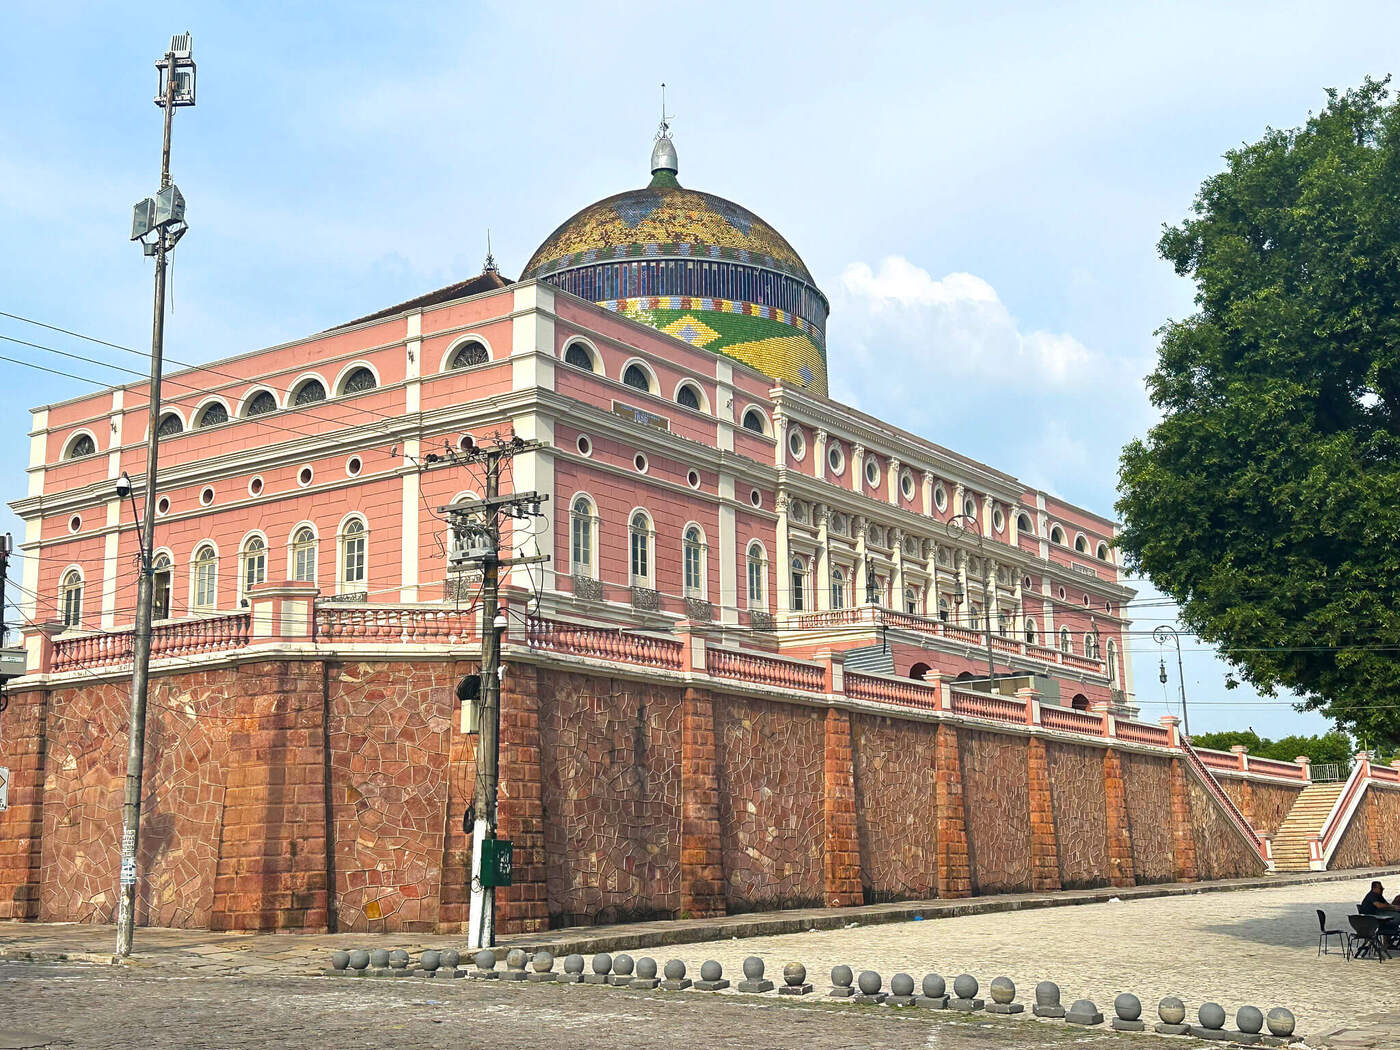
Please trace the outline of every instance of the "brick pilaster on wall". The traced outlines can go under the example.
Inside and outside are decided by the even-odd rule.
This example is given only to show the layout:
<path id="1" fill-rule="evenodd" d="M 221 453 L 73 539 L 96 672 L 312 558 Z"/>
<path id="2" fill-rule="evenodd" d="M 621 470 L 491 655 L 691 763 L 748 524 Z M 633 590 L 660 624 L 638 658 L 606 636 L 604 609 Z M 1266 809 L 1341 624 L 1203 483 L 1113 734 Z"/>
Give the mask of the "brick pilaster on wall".
<path id="1" fill-rule="evenodd" d="M 1239 783 L 1239 800 L 1237 805 L 1250 827 L 1257 827 L 1255 820 L 1254 789 L 1252 783 L 1246 779 L 1241 779 Z"/>
<path id="2" fill-rule="evenodd" d="M 446 933 L 467 933 L 468 929 L 472 867 L 472 835 L 470 829 L 463 830 L 463 818 L 468 808 L 473 804 L 476 778 L 476 747 L 480 736 L 462 732 L 461 705 L 454 697 L 453 717 L 448 739 L 448 783 L 438 920 L 438 931 Z M 453 684 L 464 675 L 478 673 L 478 664 L 457 666 L 452 677 Z"/>
<path id="3" fill-rule="evenodd" d="M 543 814 L 538 672 L 533 665 L 507 663 L 501 690 L 501 713 L 499 755 L 498 835 L 513 841 L 513 885 L 496 892 L 496 928 L 501 934 L 542 932 L 549 928 L 546 851 Z"/>
<path id="4" fill-rule="evenodd" d="M 1130 826 L 1121 760 L 1117 751 L 1110 748 L 1104 752 L 1103 771 L 1105 789 L 1107 850 L 1110 885 L 1121 887 L 1136 885 Z"/>
<path id="5" fill-rule="evenodd" d="M 1031 829 L 1031 888 L 1037 891 L 1057 891 L 1062 888 L 1060 879 L 1057 836 L 1053 808 L 1047 756 L 1044 742 L 1036 737 L 1031 737 L 1028 744 L 1029 813 Z"/>
<path id="6" fill-rule="evenodd" d="M 827 711 L 825 722 L 824 803 L 825 844 L 824 855 L 824 881 L 825 903 L 829 908 L 863 904 L 862 873 L 855 808 L 854 772 L 850 718 L 848 712 L 832 709 Z"/>
<path id="7" fill-rule="evenodd" d="M 687 686 L 682 701 L 681 777 L 682 818 L 681 825 L 681 916 L 697 918 L 727 915 L 719 811 L 719 793 L 713 700 L 707 691 Z"/>
<path id="8" fill-rule="evenodd" d="M 325 795 L 325 664 L 319 661 L 252 664 L 241 669 L 235 690 L 235 706 L 240 728 L 230 734 L 222 833 L 210 925 L 215 930 L 301 929 L 326 930 L 329 924 Z"/>
<path id="9" fill-rule="evenodd" d="M 1185 767 L 1180 759 L 1173 759 L 1171 763 L 1170 781 L 1173 859 L 1173 873 L 1176 881 L 1191 882 L 1197 881 L 1199 877 L 1195 847 L 1189 789 Z"/>
<path id="10" fill-rule="evenodd" d="M 8 707 L 0 717 L 0 764 L 9 768 L 8 795 L 9 809 L 0 813 L 0 919 L 35 920 L 39 919 L 46 748 L 47 744 L 48 692 L 42 689 L 10 693 Z"/>
<path id="11" fill-rule="evenodd" d="M 951 725 L 939 724 L 936 733 L 934 764 L 935 789 L 937 877 L 938 895 L 946 898 L 971 896 L 972 889 L 964 806 L 963 783 L 957 731 Z"/>

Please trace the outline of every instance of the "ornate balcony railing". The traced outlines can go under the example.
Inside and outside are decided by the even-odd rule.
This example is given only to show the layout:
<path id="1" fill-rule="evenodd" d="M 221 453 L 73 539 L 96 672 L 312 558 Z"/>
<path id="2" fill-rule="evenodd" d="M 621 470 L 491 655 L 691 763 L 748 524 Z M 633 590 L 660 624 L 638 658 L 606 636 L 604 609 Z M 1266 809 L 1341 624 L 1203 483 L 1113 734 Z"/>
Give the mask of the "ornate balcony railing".
<path id="1" fill-rule="evenodd" d="M 238 649 L 248 645 L 250 615 L 246 612 L 156 624 L 152 629 L 151 654 L 153 659 L 189 656 Z M 52 669 L 57 671 L 107 668 L 131 663 L 133 659 L 134 629 L 59 637 L 53 640 Z"/>
<path id="2" fill-rule="evenodd" d="M 316 607 L 315 612 L 315 637 L 318 641 L 335 642 L 353 642 L 384 641 L 406 643 L 428 643 L 453 642 L 477 637 L 480 616 L 478 612 L 454 608 L 419 605 L 365 605 L 335 604 Z"/>
<path id="3" fill-rule="evenodd" d="M 814 692 L 825 691 L 825 674 L 822 666 L 779 657 L 710 647 L 706 654 L 706 671 L 716 677 L 748 681 L 768 686 Z"/>
<path id="4" fill-rule="evenodd" d="M 684 647 L 682 642 L 629 633 L 617 628 L 576 624 L 531 616 L 526 619 L 525 641 L 532 648 L 679 671 L 683 667 Z"/>

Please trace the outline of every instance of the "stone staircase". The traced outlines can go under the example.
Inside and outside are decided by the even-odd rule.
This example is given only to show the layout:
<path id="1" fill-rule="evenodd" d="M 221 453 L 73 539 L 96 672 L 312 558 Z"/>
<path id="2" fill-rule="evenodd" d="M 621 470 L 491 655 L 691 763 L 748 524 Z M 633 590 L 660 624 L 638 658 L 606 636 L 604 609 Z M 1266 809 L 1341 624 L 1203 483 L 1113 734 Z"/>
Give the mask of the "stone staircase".
<path id="1" fill-rule="evenodd" d="M 1311 784 L 1301 792 L 1274 837 L 1272 850 L 1276 870 L 1280 872 L 1304 872 L 1310 870 L 1308 835 L 1321 833 L 1324 823 L 1346 785 L 1344 782 Z"/>

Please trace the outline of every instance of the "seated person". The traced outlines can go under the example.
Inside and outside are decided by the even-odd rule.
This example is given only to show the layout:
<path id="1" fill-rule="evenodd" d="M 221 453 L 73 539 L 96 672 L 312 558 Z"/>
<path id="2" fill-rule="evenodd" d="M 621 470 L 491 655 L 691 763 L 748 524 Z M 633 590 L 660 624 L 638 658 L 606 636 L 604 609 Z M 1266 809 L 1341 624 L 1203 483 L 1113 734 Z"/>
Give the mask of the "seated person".
<path id="1" fill-rule="evenodd" d="M 1382 882 L 1373 880 L 1370 889 L 1358 906 L 1358 913 L 1375 917 L 1380 920 L 1379 933 L 1382 939 L 1394 948 L 1400 938 L 1400 905 L 1387 901 L 1384 895 Z"/>

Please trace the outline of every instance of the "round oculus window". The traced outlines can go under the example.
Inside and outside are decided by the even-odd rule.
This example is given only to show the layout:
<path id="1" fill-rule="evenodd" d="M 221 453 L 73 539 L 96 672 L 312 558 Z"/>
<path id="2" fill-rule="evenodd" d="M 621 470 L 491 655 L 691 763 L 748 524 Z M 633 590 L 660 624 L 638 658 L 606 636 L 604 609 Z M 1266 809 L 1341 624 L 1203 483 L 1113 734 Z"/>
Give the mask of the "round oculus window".
<path id="1" fill-rule="evenodd" d="M 805 439 L 800 427 L 793 426 L 789 431 L 788 442 L 790 454 L 797 459 L 801 459 L 805 454 Z"/>
<path id="2" fill-rule="evenodd" d="M 756 507 L 761 507 L 762 503 L 762 493 L 757 489 L 752 489 L 750 495 L 750 500 L 752 505 Z"/>
<path id="3" fill-rule="evenodd" d="M 215 494 L 212 487 L 205 487 L 201 492 L 199 498 L 201 504 L 205 506 L 211 505 L 214 500 Z"/>
<path id="4" fill-rule="evenodd" d="M 256 476 L 249 480 L 248 490 L 250 495 L 257 496 L 261 494 L 264 488 L 264 482 L 261 476 Z"/>
<path id="5" fill-rule="evenodd" d="M 82 516 L 74 514 L 70 519 L 68 526 L 70 533 L 76 533 L 82 528 Z"/>
<path id="6" fill-rule="evenodd" d="M 999 507 L 993 510 L 993 526 L 996 532 L 1001 532 L 1005 525 L 1005 518 L 1003 512 Z"/>
<path id="7" fill-rule="evenodd" d="M 634 468 L 640 473 L 646 473 L 648 468 L 648 461 L 646 456 L 639 452 L 634 456 Z"/>
<path id="8" fill-rule="evenodd" d="M 828 466 L 833 474 L 838 475 L 843 473 L 845 466 L 845 460 L 844 451 L 838 443 L 833 442 L 828 449 Z"/>
<path id="9" fill-rule="evenodd" d="M 700 489 L 701 480 L 698 472 L 692 469 L 687 474 L 687 483 L 694 489 Z"/>
<path id="10" fill-rule="evenodd" d="M 577 440 L 576 444 L 578 452 L 585 457 L 590 456 L 592 451 L 592 447 L 590 439 L 586 436 L 580 435 Z"/>
<path id="11" fill-rule="evenodd" d="M 963 510 L 964 515 L 975 518 L 977 510 L 976 503 L 973 498 L 969 497 L 964 499 Z"/>
<path id="12" fill-rule="evenodd" d="M 914 498 L 915 488 L 913 473 L 907 470 L 902 473 L 901 480 L 901 491 L 905 499 L 910 499 Z"/>
<path id="13" fill-rule="evenodd" d="M 864 468 L 864 473 L 867 484 L 872 487 L 878 485 L 880 478 L 880 469 L 878 463 L 872 458 L 866 458 Z"/>
<path id="14" fill-rule="evenodd" d="M 312 482 L 314 475 L 313 468 L 309 466 L 305 466 L 299 471 L 298 478 L 298 484 L 304 487 L 308 485 Z"/>
<path id="15" fill-rule="evenodd" d="M 934 502 L 937 508 L 941 511 L 946 509 L 948 500 L 947 493 L 941 482 L 935 485 L 934 492 Z"/>
<path id="16" fill-rule="evenodd" d="M 363 466 L 360 456 L 353 456 L 346 462 L 346 472 L 349 477 L 356 477 L 362 472 Z"/>
<path id="17" fill-rule="evenodd" d="M 161 497 L 157 502 L 157 514 L 164 517 L 170 510 L 171 504 L 168 497 Z"/>

